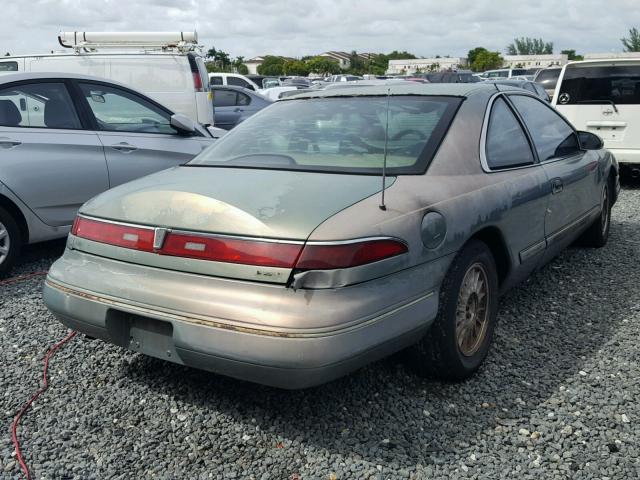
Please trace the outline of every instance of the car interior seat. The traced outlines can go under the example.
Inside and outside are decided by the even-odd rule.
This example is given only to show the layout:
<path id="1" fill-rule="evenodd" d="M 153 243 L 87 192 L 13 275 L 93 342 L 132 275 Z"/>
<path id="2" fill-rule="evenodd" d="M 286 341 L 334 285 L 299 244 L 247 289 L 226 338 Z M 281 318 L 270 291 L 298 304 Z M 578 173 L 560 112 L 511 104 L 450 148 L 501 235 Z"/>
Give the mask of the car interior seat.
<path id="1" fill-rule="evenodd" d="M 0 125 L 12 127 L 19 126 L 22 120 L 22 116 L 18 108 L 13 101 L 9 100 L 0 100 Z"/>

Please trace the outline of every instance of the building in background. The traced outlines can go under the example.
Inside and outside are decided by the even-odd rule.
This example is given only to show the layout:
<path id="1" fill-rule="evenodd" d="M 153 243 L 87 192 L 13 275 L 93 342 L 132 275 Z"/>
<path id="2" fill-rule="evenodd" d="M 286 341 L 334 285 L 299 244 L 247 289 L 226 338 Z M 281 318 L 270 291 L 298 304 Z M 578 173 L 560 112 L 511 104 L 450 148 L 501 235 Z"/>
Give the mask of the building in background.
<path id="1" fill-rule="evenodd" d="M 419 72 L 444 71 L 455 71 L 466 68 L 468 63 L 466 57 L 435 57 L 431 58 L 408 59 L 392 60 L 389 61 L 387 74 L 409 74 Z"/>
<path id="2" fill-rule="evenodd" d="M 245 66 L 246 66 L 248 70 L 248 74 L 256 75 L 258 73 L 257 69 L 264 61 L 267 55 L 263 56 L 257 56 L 243 62 Z M 281 56 L 277 55 L 270 55 L 284 59 L 286 61 L 291 61 L 295 60 L 294 58 Z"/>
<path id="3" fill-rule="evenodd" d="M 504 60 L 504 68 L 544 68 L 552 66 L 562 66 L 569 62 L 567 54 L 542 54 L 540 55 L 507 55 L 503 56 Z"/>
<path id="4" fill-rule="evenodd" d="M 350 68 L 351 64 L 351 60 L 352 54 L 347 52 L 339 51 L 328 51 L 323 53 L 317 55 L 317 56 L 326 57 L 337 62 L 341 69 L 346 69 Z M 361 60 L 365 62 L 370 60 L 370 59 L 377 54 L 369 53 L 357 53 L 357 55 Z"/>

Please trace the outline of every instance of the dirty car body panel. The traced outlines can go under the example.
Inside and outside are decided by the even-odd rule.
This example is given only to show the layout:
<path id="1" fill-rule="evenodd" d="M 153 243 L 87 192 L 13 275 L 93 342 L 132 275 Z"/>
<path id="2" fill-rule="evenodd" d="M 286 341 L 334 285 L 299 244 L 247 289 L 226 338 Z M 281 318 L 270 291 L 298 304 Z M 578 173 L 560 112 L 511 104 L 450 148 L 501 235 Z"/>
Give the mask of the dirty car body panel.
<path id="1" fill-rule="evenodd" d="M 501 291 L 509 289 L 547 261 L 549 252 L 580 235 L 599 212 L 597 190 L 608 181 L 617 188 L 617 164 L 605 150 L 583 150 L 578 144 L 541 159 L 535 128 L 515 106 L 513 95 L 544 103 L 521 90 L 498 89 L 483 84 L 415 84 L 310 92 L 272 105 L 245 122 L 188 164 L 117 187 L 82 206 L 64 256 L 51 267 L 44 290 L 46 306 L 66 325 L 103 340 L 159 358 L 247 380 L 285 388 L 301 388 L 323 383 L 417 342 L 437 317 L 443 280 L 457 255 L 472 238 L 487 243 L 495 259 Z M 570 184 L 563 208 L 572 210 L 565 223 L 558 226 L 553 195 L 561 195 L 558 177 Z M 372 247 L 353 255 L 342 265 L 336 252 L 349 251 L 362 245 Z M 550 138 L 567 128 L 574 131 L 565 121 L 540 137 Z M 370 115 L 360 130 L 347 131 L 363 114 Z M 521 151 L 504 150 L 517 137 L 523 142 Z M 259 249 L 269 260 L 245 252 L 246 245 Z M 386 180 L 381 177 L 385 148 L 387 152 Z M 125 238 L 100 236 L 108 230 Z M 213 257 L 203 257 L 208 248 L 217 249 Z M 176 254 L 174 237 L 180 239 L 181 251 Z M 291 128 L 292 117 L 305 119 Z M 387 130 L 374 129 L 378 120 Z M 381 209 L 383 187 L 386 201 Z"/>

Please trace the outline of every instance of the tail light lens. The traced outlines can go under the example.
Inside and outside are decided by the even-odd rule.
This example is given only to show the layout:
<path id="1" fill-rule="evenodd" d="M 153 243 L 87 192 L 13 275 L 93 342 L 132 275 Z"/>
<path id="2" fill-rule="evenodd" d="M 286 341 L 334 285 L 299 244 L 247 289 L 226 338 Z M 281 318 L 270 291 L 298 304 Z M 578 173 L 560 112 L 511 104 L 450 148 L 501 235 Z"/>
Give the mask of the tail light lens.
<path id="1" fill-rule="evenodd" d="M 143 251 L 153 251 L 154 229 L 141 227 L 132 226 L 96 220 L 77 216 L 74 222 L 71 233 L 75 236 L 102 243 Z"/>
<path id="2" fill-rule="evenodd" d="M 193 72 L 193 74 L 194 88 L 196 92 L 202 92 L 203 90 L 202 80 L 200 76 L 199 72 Z"/>
<path id="3" fill-rule="evenodd" d="M 317 244 L 309 244 L 305 246 L 296 265 L 296 269 L 308 270 L 349 268 L 374 262 L 388 258 L 407 252 L 407 246 L 398 240 L 390 239 L 374 239 L 350 243 L 321 245 Z"/>
<path id="4" fill-rule="evenodd" d="M 349 268 L 371 263 L 408 252 L 407 246 L 398 239 L 365 239 L 357 241 L 338 243 L 307 244 L 287 242 L 268 241 L 168 231 L 160 248 L 154 248 L 155 229 L 148 227 L 141 227 L 104 221 L 77 216 L 72 227 L 72 235 L 97 242 L 163 255 L 239 264 L 306 270 L 320 270 Z"/>
<path id="5" fill-rule="evenodd" d="M 159 254 L 216 261 L 269 267 L 292 268 L 302 248 L 302 244 L 283 243 L 236 239 L 221 237 L 210 237 L 176 233 L 169 233 L 162 248 L 158 252 Z"/>

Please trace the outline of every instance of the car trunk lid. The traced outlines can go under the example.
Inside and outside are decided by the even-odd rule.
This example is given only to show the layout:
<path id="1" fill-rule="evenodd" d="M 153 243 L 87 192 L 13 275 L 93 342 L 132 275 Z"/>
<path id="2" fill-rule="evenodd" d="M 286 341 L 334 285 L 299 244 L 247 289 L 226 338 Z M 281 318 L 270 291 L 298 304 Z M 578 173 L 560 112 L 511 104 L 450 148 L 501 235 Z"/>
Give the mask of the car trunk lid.
<path id="1" fill-rule="evenodd" d="M 231 278 L 285 283 L 290 276 L 292 265 L 278 259 L 283 255 L 295 255 L 315 228 L 332 215 L 380 191 L 381 179 L 375 176 L 337 174 L 281 170 L 182 166 L 161 172 L 118 187 L 100 195 L 83 206 L 80 213 L 84 217 L 113 223 L 131 229 L 126 235 L 146 235 L 146 247 L 98 242 L 88 238 L 72 237 L 72 248 L 103 256 L 156 267 Z M 239 253 L 232 258 L 205 258 L 201 255 L 208 242 L 223 243 L 226 250 Z M 162 243 L 162 250 L 156 245 L 149 246 L 148 242 Z M 262 261 L 267 257 L 275 257 L 276 261 Z M 387 180 L 387 187 L 393 182 L 392 178 Z M 184 245 L 193 250 L 184 251 Z"/>

